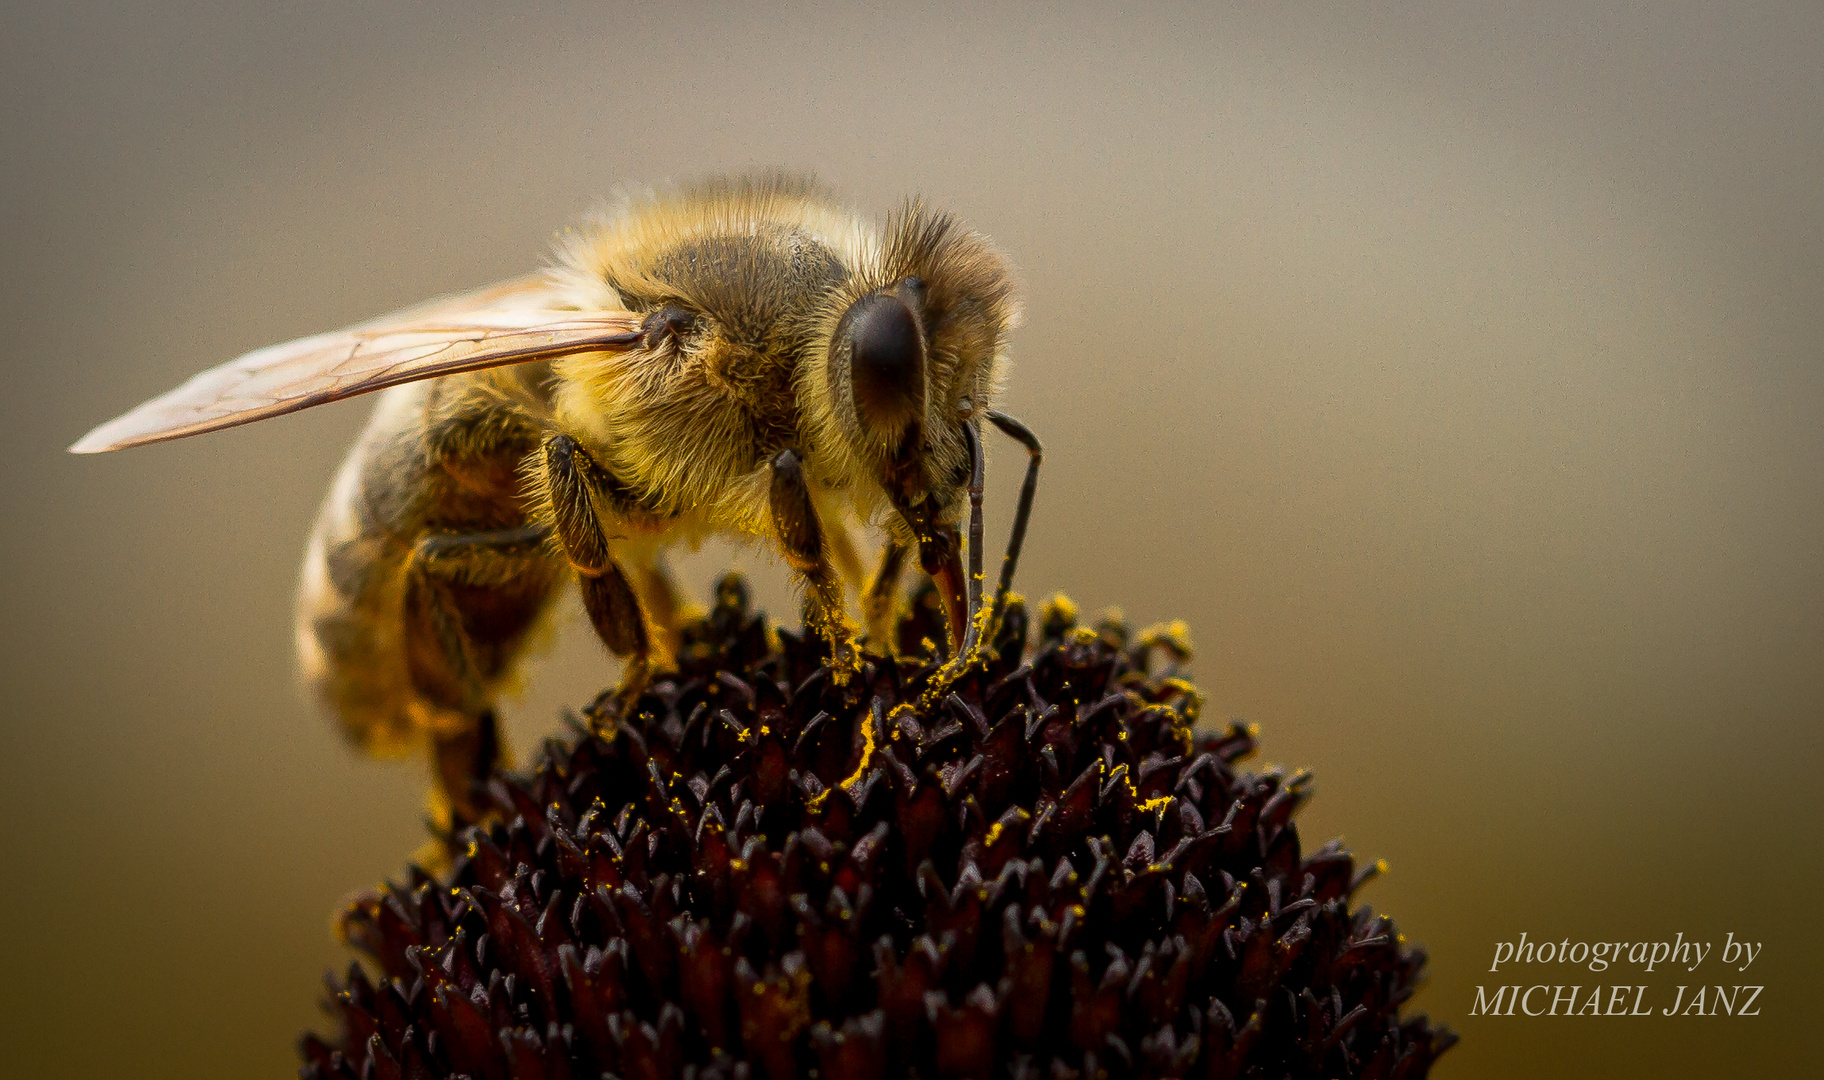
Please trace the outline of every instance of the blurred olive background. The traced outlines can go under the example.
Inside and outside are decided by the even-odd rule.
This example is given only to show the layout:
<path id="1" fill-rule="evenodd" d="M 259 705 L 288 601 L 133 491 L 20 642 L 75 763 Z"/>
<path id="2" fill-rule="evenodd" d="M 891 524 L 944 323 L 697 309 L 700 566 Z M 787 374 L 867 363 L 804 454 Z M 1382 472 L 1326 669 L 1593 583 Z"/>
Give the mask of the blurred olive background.
<path id="1" fill-rule="evenodd" d="M 1824 365 L 1824 7 L 1793 3 L 1304 5 L 1271 12 L 1164 6 L 1024 12 L 905 5 L 747 10 L 685 5 L 7 4 L 0 22 L 4 550 L 0 740 L 0 1035 L 10 1076 L 289 1076 L 325 968 L 347 962 L 329 927 L 341 896 L 396 872 L 421 839 L 421 766 L 358 760 L 294 690 L 289 610 L 302 541 L 335 464 L 367 411 L 359 401 L 168 446 L 91 459 L 62 451 L 90 426 L 240 351 L 521 271 L 613 185 L 759 166 L 810 168 L 875 213 L 919 192 L 993 235 L 1022 265 L 1029 310 L 1006 403 L 1050 448 L 1021 586 L 1192 625 L 1213 713 L 1262 723 L 1266 759 L 1313 768 L 1321 795 L 1301 819 L 1308 845 L 1335 834 L 1393 871 L 1363 895 L 1433 951 L 1432 981 L 1414 1004 L 1465 1034 L 1440 1076 L 1748 1076 L 1800 1071 L 1820 992 L 1820 720 L 1824 718 Z M 1764 983 L 1758 1018 L 1470 1019 L 1477 983 L 1642 983 Z M 1749 973 L 1487 969 L 1495 942 L 1532 938 L 1760 940 L 1766 950 Z M 575 617 L 509 713 L 521 756 L 614 672 Z M 753 570 L 774 610 L 790 607 L 782 573 L 761 555 L 712 548 L 680 562 L 697 595 L 731 561 Z M 992 442 L 991 536 L 1005 533 L 1020 455 Z"/>

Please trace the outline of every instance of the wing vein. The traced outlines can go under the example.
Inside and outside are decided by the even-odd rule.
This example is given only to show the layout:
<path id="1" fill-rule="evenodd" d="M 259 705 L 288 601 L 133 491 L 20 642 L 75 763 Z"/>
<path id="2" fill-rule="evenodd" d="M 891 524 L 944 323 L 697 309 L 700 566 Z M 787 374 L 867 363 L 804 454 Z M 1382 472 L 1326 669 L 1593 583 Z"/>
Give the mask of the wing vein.
<path id="1" fill-rule="evenodd" d="M 104 452 L 223 429 L 410 382 L 462 372 L 582 353 L 626 351 L 639 345 L 640 315 L 622 311 L 584 312 L 557 307 L 542 276 L 531 276 L 440 300 L 341 330 L 258 349 L 192 377 L 180 386 L 94 429 L 70 448 L 75 453 Z"/>

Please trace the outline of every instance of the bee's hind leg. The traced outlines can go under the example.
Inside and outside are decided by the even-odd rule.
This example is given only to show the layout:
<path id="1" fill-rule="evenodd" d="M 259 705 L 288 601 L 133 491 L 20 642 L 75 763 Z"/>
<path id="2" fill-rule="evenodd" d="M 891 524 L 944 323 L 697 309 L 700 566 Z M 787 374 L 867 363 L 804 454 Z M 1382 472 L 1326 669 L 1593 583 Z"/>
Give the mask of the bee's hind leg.
<path id="1" fill-rule="evenodd" d="M 454 829 L 481 819 L 473 792 L 502 758 L 497 718 L 492 706 L 491 687 L 507 669 L 547 601 L 556 582 L 555 570 L 542 548 L 550 531 L 540 527 L 527 527 L 472 533 L 433 533 L 419 540 L 405 569 L 404 636 L 407 671 L 415 695 L 429 714 L 433 770 L 443 805 L 438 808 L 442 824 Z"/>
<path id="2" fill-rule="evenodd" d="M 615 719 L 628 714 L 647 685 L 653 668 L 653 635 L 639 599 L 621 565 L 613 558 L 597 507 L 621 509 L 627 500 L 618 482 L 570 436 L 557 435 L 545 440 L 543 457 L 555 535 L 579 578 L 584 606 L 597 635 L 611 652 L 624 659 L 624 671 L 614 694 Z"/>
<path id="3" fill-rule="evenodd" d="M 842 584 L 829 556 L 828 547 L 799 458 L 793 450 L 787 449 L 776 455 L 771 462 L 770 508 L 782 551 L 805 583 L 807 613 L 812 627 L 826 635 L 832 647 L 831 680 L 835 685 L 845 685 L 860 669 L 860 657 L 856 639 L 857 631 L 845 610 Z"/>
<path id="4" fill-rule="evenodd" d="M 452 834 L 480 821 L 484 814 L 474 795 L 479 786 L 485 784 L 493 769 L 502 762 L 502 747 L 497 713 L 486 708 L 466 726 L 432 732 L 432 765 L 435 781 L 432 816 L 439 828 Z"/>

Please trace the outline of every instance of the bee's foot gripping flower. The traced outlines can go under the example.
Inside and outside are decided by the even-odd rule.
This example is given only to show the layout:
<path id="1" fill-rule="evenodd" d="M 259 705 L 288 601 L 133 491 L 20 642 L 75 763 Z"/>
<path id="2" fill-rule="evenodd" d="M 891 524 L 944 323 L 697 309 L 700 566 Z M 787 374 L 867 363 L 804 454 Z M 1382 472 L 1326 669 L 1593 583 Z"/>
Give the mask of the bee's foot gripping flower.
<path id="1" fill-rule="evenodd" d="M 814 640 L 769 632 L 732 578 L 709 616 L 689 628 L 677 676 L 656 682 L 612 737 L 549 743 L 528 776 L 496 775 L 488 791 L 500 824 L 471 830 L 445 881 L 423 873 L 356 901 L 341 918 L 345 937 L 374 964 L 332 985 L 333 1037 L 305 1036 L 303 1077 L 344 1080 L 631 1078 L 976 1077 L 1421 1078 L 1455 1037 L 1399 1010 L 1417 984 L 1425 956 L 1350 896 L 1366 876 L 1334 842 L 1306 855 L 1290 818 L 1309 792 L 1307 776 L 1236 771 L 1255 744 L 1250 730 L 1194 731 L 1199 693 L 1175 672 L 1183 634 L 1130 635 L 1116 621 L 1079 629 L 1067 604 L 1047 608 L 1036 653 L 1023 663 L 1027 613 L 1011 608 L 994 649 L 928 710 L 919 704 L 934 661 L 873 659 L 860 674 L 861 693 L 832 686 Z M 898 639 L 916 644 L 944 631 L 917 602 Z"/>

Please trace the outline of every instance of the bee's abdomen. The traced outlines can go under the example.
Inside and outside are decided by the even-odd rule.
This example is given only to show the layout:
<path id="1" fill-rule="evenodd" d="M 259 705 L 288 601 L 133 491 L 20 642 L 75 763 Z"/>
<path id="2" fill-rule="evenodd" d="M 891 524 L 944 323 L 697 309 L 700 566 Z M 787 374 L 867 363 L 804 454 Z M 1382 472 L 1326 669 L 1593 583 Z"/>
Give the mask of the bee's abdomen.
<path id="1" fill-rule="evenodd" d="M 319 514 L 306 551 L 297 608 L 296 641 L 303 677 L 314 693 L 338 719 L 346 737 L 369 752 L 391 757 L 409 752 L 422 738 L 406 663 L 402 608 L 406 566 L 423 517 L 419 496 L 424 483 L 427 383 L 385 391 L 371 421 L 343 464 Z"/>

